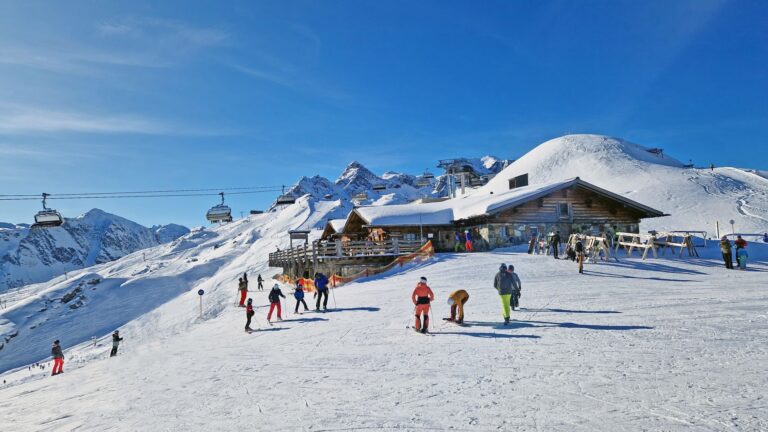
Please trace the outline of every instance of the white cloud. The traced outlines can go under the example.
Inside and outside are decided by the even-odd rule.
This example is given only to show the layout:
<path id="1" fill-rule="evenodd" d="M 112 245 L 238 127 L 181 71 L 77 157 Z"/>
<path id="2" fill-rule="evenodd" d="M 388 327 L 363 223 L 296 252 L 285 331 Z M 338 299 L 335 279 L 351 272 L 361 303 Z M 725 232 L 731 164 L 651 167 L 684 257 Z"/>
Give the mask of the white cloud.
<path id="1" fill-rule="evenodd" d="M 72 111 L 62 111 L 16 106 L 0 106 L 0 135 L 34 135 L 54 133 L 120 134 L 173 135 L 198 135 L 211 136 L 232 134 L 232 131 L 203 129 L 195 127 L 190 127 L 157 121 L 134 115 L 116 114 L 97 114 Z"/>

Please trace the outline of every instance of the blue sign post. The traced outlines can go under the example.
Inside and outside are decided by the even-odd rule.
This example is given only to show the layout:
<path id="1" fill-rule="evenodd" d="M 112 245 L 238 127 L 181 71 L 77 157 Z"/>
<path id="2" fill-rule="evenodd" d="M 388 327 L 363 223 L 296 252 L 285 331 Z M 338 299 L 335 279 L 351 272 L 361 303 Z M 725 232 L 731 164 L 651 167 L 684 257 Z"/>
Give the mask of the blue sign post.
<path id="1" fill-rule="evenodd" d="M 203 314 L 202 301 L 202 297 L 204 293 L 204 291 L 203 289 L 199 289 L 197 293 L 198 293 L 200 301 L 200 318 L 202 319 Z"/>

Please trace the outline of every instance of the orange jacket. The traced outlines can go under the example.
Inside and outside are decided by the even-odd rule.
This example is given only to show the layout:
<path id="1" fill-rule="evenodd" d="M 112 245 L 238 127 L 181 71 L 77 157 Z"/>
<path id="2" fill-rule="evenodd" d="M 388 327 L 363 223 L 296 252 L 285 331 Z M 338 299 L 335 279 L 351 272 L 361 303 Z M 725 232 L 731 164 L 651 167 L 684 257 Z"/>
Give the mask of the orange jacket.
<path id="1" fill-rule="evenodd" d="M 434 294 L 428 285 L 424 283 L 419 282 L 413 292 L 412 296 L 412 300 L 414 304 L 427 304 L 434 300 Z"/>

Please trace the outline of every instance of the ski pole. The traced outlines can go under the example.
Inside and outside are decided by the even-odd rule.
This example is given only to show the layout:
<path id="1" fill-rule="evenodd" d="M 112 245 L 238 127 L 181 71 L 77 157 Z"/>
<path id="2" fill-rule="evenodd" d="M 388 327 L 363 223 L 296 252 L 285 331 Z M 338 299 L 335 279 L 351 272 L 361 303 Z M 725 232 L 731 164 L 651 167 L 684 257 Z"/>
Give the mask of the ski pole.
<path id="1" fill-rule="evenodd" d="M 334 288 L 331 288 L 329 287 L 332 293 L 334 304 L 334 309 L 337 309 L 336 301 L 335 297 L 335 293 Z"/>

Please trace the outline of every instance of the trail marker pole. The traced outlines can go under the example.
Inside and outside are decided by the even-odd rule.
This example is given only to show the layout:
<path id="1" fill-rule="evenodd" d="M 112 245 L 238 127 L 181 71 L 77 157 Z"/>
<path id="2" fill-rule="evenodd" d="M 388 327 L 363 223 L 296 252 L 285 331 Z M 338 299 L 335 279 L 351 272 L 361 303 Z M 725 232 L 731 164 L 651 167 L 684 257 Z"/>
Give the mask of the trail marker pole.
<path id="1" fill-rule="evenodd" d="M 199 289 L 197 293 L 198 293 L 199 297 L 200 316 L 200 319 L 202 319 L 203 315 L 203 311 L 202 298 L 204 291 L 203 289 Z"/>

